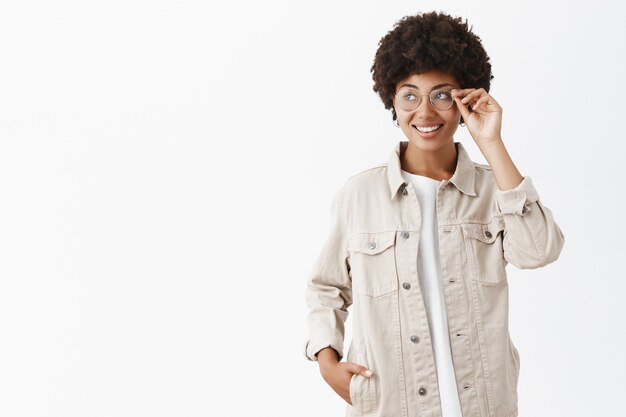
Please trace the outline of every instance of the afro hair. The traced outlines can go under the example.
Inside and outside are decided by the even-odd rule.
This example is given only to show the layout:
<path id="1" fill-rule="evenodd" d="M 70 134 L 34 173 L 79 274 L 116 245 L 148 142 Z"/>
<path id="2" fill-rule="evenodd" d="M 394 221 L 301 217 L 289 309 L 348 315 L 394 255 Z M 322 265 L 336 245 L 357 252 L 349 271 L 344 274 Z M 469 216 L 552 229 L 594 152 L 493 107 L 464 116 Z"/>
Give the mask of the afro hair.
<path id="1" fill-rule="evenodd" d="M 471 27 L 459 17 L 453 17 L 442 12 L 432 11 L 404 17 L 395 23 L 393 28 L 379 42 L 371 70 L 374 83 L 373 89 L 380 97 L 386 109 L 391 109 L 394 122 L 397 117 L 393 104 L 396 83 L 413 74 L 419 74 L 433 70 L 443 71 L 456 77 L 462 88 L 484 88 L 488 93 L 490 86 L 490 82 L 493 77 L 488 55 L 482 45 L 480 37 L 473 33 Z"/>

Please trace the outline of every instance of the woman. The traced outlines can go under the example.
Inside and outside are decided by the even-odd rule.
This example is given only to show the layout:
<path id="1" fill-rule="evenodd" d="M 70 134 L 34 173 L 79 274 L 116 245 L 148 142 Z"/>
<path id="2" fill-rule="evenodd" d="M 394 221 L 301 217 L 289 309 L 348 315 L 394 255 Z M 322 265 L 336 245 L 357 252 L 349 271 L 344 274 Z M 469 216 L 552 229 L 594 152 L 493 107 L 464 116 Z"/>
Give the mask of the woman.
<path id="1" fill-rule="evenodd" d="M 397 143 L 386 162 L 350 177 L 332 200 L 332 228 L 308 279 L 307 296 L 309 332 L 303 352 L 309 360 L 319 362 L 321 375 L 334 391 L 348 403 L 346 416 L 381 416 L 510 417 L 518 415 L 517 388 L 520 358 L 508 332 L 508 284 L 505 266 L 509 263 L 521 269 L 542 267 L 557 260 L 565 239 L 550 210 L 542 203 L 530 177 L 521 175 L 507 152 L 501 134 L 502 108 L 489 92 L 491 73 L 490 61 L 478 37 L 460 19 L 441 13 L 433 12 L 404 17 L 381 39 L 372 69 L 375 90 L 408 140 Z M 464 125 L 489 164 L 473 163 L 460 142 L 455 142 L 453 136 L 459 125 Z M 345 363 L 343 359 L 344 327 L 350 305 L 353 313 L 353 336 Z"/>

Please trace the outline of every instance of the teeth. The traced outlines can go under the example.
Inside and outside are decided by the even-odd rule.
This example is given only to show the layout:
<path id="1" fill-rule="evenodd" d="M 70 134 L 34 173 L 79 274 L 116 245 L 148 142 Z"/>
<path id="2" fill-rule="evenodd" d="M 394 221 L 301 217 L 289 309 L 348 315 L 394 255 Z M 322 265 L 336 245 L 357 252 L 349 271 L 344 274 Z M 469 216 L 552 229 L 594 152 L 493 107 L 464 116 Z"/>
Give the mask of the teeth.
<path id="1" fill-rule="evenodd" d="M 417 130 L 421 131 L 419 132 L 425 132 L 423 133 L 430 132 L 436 130 L 442 126 L 443 125 L 437 125 L 435 126 L 425 127 L 421 127 L 415 126 Z"/>

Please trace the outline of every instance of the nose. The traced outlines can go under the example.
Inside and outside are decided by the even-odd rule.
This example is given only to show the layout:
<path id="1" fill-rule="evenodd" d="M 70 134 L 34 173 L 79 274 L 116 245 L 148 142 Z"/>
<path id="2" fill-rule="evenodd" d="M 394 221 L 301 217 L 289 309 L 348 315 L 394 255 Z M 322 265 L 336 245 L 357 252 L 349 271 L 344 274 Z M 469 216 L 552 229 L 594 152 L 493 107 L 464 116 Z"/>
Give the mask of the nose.
<path id="1" fill-rule="evenodd" d="M 432 116 L 433 114 L 437 114 L 436 110 L 432 107 L 429 97 L 423 96 L 421 101 L 415 111 L 416 115 L 427 116 Z"/>

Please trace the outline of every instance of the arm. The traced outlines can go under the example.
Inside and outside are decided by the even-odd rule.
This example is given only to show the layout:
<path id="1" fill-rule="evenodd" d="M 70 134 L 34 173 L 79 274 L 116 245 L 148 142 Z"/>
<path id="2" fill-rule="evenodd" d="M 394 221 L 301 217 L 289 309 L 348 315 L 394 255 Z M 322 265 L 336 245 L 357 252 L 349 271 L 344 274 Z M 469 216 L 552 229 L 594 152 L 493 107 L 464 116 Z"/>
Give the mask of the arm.
<path id="1" fill-rule="evenodd" d="M 551 210 L 544 206 L 540 200 L 539 195 L 529 176 L 522 176 L 511 159 L 501 139 L 483 145 L 480 148 L 490 165 L 498 187 L 495 193 L 496 207 L 503 216 L 505 227 L 503 242 L 504 257 L 506 261 L 521 269 L 532 269 L 545 266 L 557 260 L 564 244 L 564 235 L 555 221 Z"/>
<path id="2" fill-rule="evenodd" d="M 545 266 L 557 260 L 564 244 L 564 234 L 554 219 L 551 210 L 542 204 L 530 177 L 526 176 L 520 184 L 509 190 L 497 190 L 495 194 L 496 204 L 505 222 L 505 227 L 503 244 L 505 260 L 520 269 L 531 269 Z"/>
<path id="3" fill-rule="evenodd" d="M 556 223 L 550 210 L 542 204 L 530 178 L 522 176 L 508 154 L 501 136 L 502 108 L 492 96 L 483 88 L 467 88 L 453 91 L 453 97 L 472 137 L 485 157 L 494 175 L 498 189 L 495 194 L 496 204 L 505 222 L 503 241 L 504 259 L 520 269 L 528 269 L 541 267 L 555 261 L 558 257 L 564 244 L 564 235 Z M 473 113 L 468 112 L 467 104 L 472 105 Z"/>
<path id="4" fill-rule="evenodd" d="M 331 227 L 330 232 L 319 254 L 307 279 L 307 288 L 305 292 L 305 299 L 309 309 L 307 319 L 309 334 L 305 342 L 304 353 L 308 360 L 318 361 L 317 353 L 325 348 L 330 347 L 336 351 L 336 356 L 339 361 L 343 358 L 344 324 L 349 314 L 347 309 L 352 303 L 351 279 L 348 261 L 347 240 L 347 218 L 339 191 L 333 198 L 331 210 Z M 331 357 L 332 349 L 325 349 L 323 358 Z"/>

